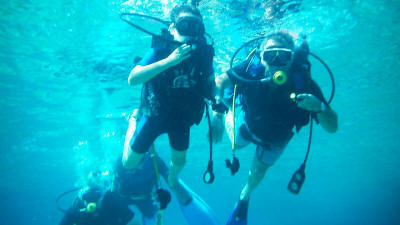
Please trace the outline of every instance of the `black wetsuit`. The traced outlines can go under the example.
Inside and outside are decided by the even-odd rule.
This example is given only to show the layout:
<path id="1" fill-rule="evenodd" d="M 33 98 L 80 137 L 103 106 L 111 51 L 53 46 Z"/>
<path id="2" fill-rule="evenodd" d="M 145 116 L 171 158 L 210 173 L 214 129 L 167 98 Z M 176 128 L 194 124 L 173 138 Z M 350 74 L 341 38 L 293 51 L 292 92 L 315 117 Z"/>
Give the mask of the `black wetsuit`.
<path id="1" fill-rule="evenodd" d="M 86 212 L 85 207 L 85 202 L 81 198 L 77 198 L 72 206 L 68 209 L 59 225 L 126 225 L 134 217 L 134 213 L 129 209 L 126 199 L 121 198 L 119 194 L 111 191 L 106 191 L 103 196 L 100 204 L 97 202 L 97 207 L 95 212 Z"/>
<path id="2" fill-rule="evenodd" d="M 155 202 L 153 198 L 152 194 L 155 190 L 157 182 L 157 176 L 155 171 L 155 167 L 154 163 L 153 158 L 150 153 L 146 153 L 138 167 L 134 169 L 124 169 L 122 165 L 121 158 L 116 161 L 115 170 L 115 182 L 116 187 L 121 195 L 125 197 L 128 201 L 130 205 L 136 205 L 143 215 L 148 218 L 152 218 L 155 214 L 159 208 Z M 159 175 L 163 177 L 168 177 L 168 168 L 161 158 L 156 159 Z"/>
<path id="3" fill-rule="evenodd" d="M 144 115 L 138 119 L 138 124 L 134 136 L 131 141 L 131 149 L 138 153 L 142 153 L 146 152 L 157 137 L 164 133 L 168 133 L 170 144 L 175 150 L 185 151 L 189 145 L 189 141 L 190 127 L 194 124 L 198 124 L 201 120 L 204 113 L 204 109 L 205 105 L 204 98 L 211 98 L 214 83 L 212 79 L 213 71 L 212 63 L 214 54 L 213 46 L 205 45 L 198 45 L 192 56 L 175 66 L 165 71 L 143 84 L 140 110 Z M 155 48 L 137 64 L 145 66 L 166 58 L 175 48 Z"/>
<path id="4" fill-rule="evenodd" d="M 309 64 L 294 64 L 289 72 L 287 82 L 281 86 L 271 82 L 244 82 L 239 79 L 229 70 L 228 75 L 232 83 L 237 85 L 237 90 L 245 115 L 245 121 L 250 132 L 266 143 L 282 144 L 288 142 L 293 134 L 293 128 L 296 127 L 297 132 L 303 126 L 308 123 L 310 114 L 315 116 L 315 114 L 297 107 L 297 105 L 290 97 L 291 93 L 299 94 L 302 93 L 311 93 L 324 103 L 326 102 L 318 85 L 311 79 L 309 71 Z M 241 77 L 251 80 L 259 80 L 264 78 L 265 69 L 259 57 L 255 57 L 244 62 L 234 68 L 235 72 Z"/>

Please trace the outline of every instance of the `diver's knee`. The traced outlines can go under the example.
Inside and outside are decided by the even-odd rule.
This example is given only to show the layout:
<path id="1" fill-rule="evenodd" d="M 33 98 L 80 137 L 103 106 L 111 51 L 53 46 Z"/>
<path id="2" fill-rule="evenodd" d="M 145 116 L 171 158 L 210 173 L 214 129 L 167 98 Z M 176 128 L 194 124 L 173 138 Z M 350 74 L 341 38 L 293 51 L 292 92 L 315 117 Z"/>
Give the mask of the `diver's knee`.
<path id="1" fill-rule="evenodd" d="M 249 173 L 248 178 L 248 182 L 253 185 L 257 185 L 264 177 L 266 172 L 266 170 L 250 170 Z"/>
<path id="2" fill-rule="evenodd" d="M 134 167 L 129 163 L 129 161 L 128 157 L 124 155 L 122 158 L 122 165 L 124 169 L 130 169 Z"/>
<path id="3" fill-rule="evenodd" d="M 144 153 L 139 153 L 134 151 L 130 149 L 128 153 L 123 155 L 122 160 L 122 164 L 125 169 L 131 169 L 136 167 L 139 163 L 144 155 Z"/>
<path id="4" fill-rule="evenodd" d="M 186 151 L 182 151 L 174 150 L 173 148 L 171 156 L 171 166 L 176 166 L 181 167 L 185 165 L 186 163 Z"/>
<path id="5" fill-rule="evenodd" d="M 186 157 L 182 158 L 184 157 L 178 157 L 176 158 L 172 158 L 171 161 L 171 167 L 183 167 L 186 163 Z"/>

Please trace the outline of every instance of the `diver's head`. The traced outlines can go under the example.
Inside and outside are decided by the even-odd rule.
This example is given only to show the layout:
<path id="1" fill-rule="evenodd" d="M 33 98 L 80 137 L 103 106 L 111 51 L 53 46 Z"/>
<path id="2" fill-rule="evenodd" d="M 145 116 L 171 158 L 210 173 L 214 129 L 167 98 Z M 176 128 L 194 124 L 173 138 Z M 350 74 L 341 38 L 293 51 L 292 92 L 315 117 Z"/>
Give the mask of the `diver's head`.
<path id="1" fill-rule="evenodd" d="M 86 187 L 81 190 L 80 196 L 85 206 L 81 211 L 82 212 L 92 213 L 96 211 L 96 209 L 99 205 L 99 202 L 107 189 L 109 188 L 111 181 L 111 177 L 109 171 L 101 172 L 103 171 L 98 170 L 94 170 L 89 173 L 89 174 L 87 178 L 87 182 Z"/>
<path id="2" fill-rule="evenodd" d="M 199 39 L 199 37 L 204 36 L 205 30 L 203 22 L 202 17 L 199 10 L 193 6 L 185 5 L 181 5 L 183 6 L 178 6 L 173 9 L 170 16 L 172 23 L 170 26 L 170 31 L 174 38 L 174 40 L 184 43 L 187 43 L 191 41 L 195 41 Z"/>
<path id="3" fill-rule="evenodd" d="M 109 187 L 111 183 L 111 178 L 112 178 L 109 172 L 110 171 L 103 171 L 105 172 L 99 170 L 95 170 L 90 172 L 87 178 L 87 186 L 88 188 L 92 188 L 105 189 Z"/>
<path id="4" fill-rule="evenodd" d="M 267 37 L 262 43 L 260 47 L 260 52 L 261 62 L 264 66 L 269 74 L 273 74 L 278 71 L 288 72 L 291 66 L 293 61 L 294 43 L 293 38 L 289 34 L 285 32 L 280 31 L 271 34 L 267 36 Z"/>
<path id="5" fill-rule="evenodd" d="M 101 205 L 100 202 L 104 194 L 104 190 L 103 189 L 95 188 L 86 188 L 81 191 L 80 196 L 84 204 L 84 208 L 83 208 L 79 211 L 89 213 L 94 213 L 94 212 L 99 209 L 97 207 Z"/>

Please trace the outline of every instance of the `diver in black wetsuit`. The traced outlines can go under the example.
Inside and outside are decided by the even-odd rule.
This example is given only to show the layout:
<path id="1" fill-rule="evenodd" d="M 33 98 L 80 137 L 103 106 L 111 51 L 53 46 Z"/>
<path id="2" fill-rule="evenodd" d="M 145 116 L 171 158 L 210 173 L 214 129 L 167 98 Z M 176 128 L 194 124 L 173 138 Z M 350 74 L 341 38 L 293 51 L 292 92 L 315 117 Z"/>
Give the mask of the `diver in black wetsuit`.
<path id="1" fill-rule="evenodd" d="M 256 150 L 246 185 L 242 190 L 239 200 L 227 225 L 246 224 L 247 210 L 250 195 L 262 180 L 268 168 L 276 162 L 293 136 L 294 130 L 298 131 L 309 122 L 311 118 L 316 120 L 327 132 L 334 133 L 338 128 L 338 120 L 336 114 L 325 99 L 319 87 L 311 78 L 311 65 L 306 57 L 309 46 L 304 45 L 304 49 L 296 49 L 293 38 L 288 32 L 276 32 L 267 35 L 259 48 L 242 63 L 216 78 L 216 84 L 223 96 L 223 90 L 234 85 L 233 98 L 238 97 L 241 108 L 233 120 L 233 113 L 229 112 L 225 118 L 225 125 L 229 136 L 234 144 L 234 148 L 239 149 L 244 147 L 251 143 L 256 144 Z M 300 189 L 293 187 L 288 187 L 292 189 Z"/>
<path id="2" fill-rule="evenodd" d="M 191 127 L 195 124 L 199 124 L 202 119 L 205 109 L 205 98 L 212 99 L 213 95 L 212 91 L 215 85 L 213 77 L 213 65 L 214 49 L 206 40 L 204 23 L 200 12 L 197 8 L 187 5 L 182 5 L 174 8 L 171 12 L 171 24 L 164 39 L 171 40 L 163 46 L 154 47 L 135 66 L 131 71 L 128 78 L 128 84 L 133 85 L 143 84 L 138 124 L 129 147 L 124 149 L 122 163 L 124 169 L 133 169 L 137 167 L 142 158 L 161 134 L 167 133 L 171 149 L 171 161 L 169 165 L 168 182 L 170 187 L 176 194 L 180 203 L 184 204 L 190 201 L 190 197 L 182 195 L 176 187 L 180 173 L 186 162 L 186 155 L 189 145 Z"/>
<path id="3" fill-rule="evenodd" d="M 119 194 L 110 190 L 105 186 L 98 182 L 102 175 L 98 172 L 90 174 L 88 185 L 86 188 L 82 189 L 74 201 L 71 207 L 69 207 L 59 225 L 123 225 L 134 224 L 133 218 L 135 214 L 128 208 L 128 201 L 120 196 Z"/>

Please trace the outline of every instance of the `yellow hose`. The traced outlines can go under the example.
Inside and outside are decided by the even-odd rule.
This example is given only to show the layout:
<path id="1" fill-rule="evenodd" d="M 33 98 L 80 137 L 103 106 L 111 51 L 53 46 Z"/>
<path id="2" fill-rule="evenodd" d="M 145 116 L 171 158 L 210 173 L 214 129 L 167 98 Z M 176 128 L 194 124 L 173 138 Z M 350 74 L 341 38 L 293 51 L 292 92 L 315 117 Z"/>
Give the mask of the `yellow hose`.
<path id="1" fill-rule="evenodd" d="M 155 149 L 154 144 L 152 144 L 151 149 L 153 156 L 153 161 L 156 175 L 157 183 L 157 188 L 159 188 L 161 184 L 160 179 L 159 169 L 158 166 L 157 155 Z M 158 225 L 162 225 L 164 220 L 163 217 L 163 212 L 162 210 L 158 210 L 157 215 L 156 224 Z"/>
<path id="2" fill-rule="evenodd" d="M 236 149 L 235 148 L 235 102 L 236 94 L 237 84 L 236 86 L 235 84 L 233 93 L 232 108 L 232 117 L 233 121 L 232 128 L 233 128 L 232 133 L 232 150 Z"/>

